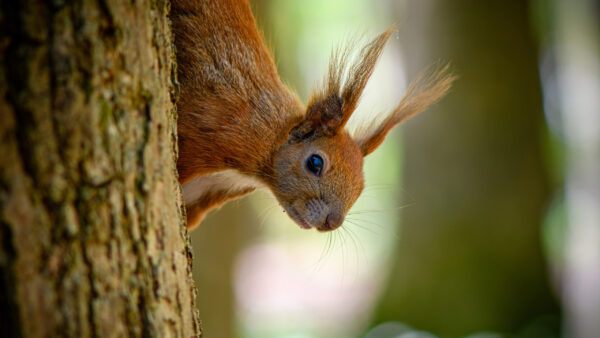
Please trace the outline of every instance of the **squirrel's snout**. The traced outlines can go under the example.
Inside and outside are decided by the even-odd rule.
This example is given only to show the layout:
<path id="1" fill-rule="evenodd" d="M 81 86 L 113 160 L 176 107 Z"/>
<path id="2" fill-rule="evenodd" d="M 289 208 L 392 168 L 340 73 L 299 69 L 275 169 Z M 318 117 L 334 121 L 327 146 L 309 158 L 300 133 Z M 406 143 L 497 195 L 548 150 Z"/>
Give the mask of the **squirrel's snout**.
<path id="1" fill-rule="evenodd" d="M 290 216 L 294 219 L 298 218 L 297 222 L 309 224 L 309 227 L 315 228 L 321 232 L 325 232 L 334 230 L 341 226 L 344 220 L 344 215 L 336 210 L 335 208 L 319 199 L 312 199 L 305 203 L 300 201 L 296 201 L 295 205 L 297 213 L 300 217 L 293 217 L 294 215 L 290 214 Z M 307 227 L 300 225 L 304 228 Z"/>
<path id="2" fill-rule="evenodd" d="M 317 227 L 317 230 L 324 232 L 334 230 L 341 226 L 343 222 L 343 217 L 338 214 L 339 213 L 334 212 L 330 212 L 326 217 L 326 218 L 323 224 Z"/>

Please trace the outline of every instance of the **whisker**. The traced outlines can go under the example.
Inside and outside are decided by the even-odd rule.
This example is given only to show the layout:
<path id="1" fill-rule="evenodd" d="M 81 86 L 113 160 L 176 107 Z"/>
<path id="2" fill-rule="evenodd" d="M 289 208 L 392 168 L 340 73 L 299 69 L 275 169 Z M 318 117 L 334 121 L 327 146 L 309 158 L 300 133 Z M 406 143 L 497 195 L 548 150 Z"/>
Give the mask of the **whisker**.
<path id="1" fill-rule="evenodd" d="M 353 232 L 351 228 L 347 228 L 347 230 L 352 238 L 354 238 L 353 241 L 354 244 L 357 252 L 356 259 L 357 268 L 357 272 L 358 274 L 358 269 L 360 266 L 360 257 L 362 257 L 358 254 L 362 254 L 362 255 L 364 262 L 368 262 L 367 261 L 366 251 L 365 248 L 360 240 L 360 237 Z"/>
<path id="2" fill-rule="evenodd" d="M 358 238 L 356 236 L 349 228 L 343 228 L 343 230 L 351 240 L 354 247 L 355 253 L 355 264 L 354 262 L 355 267 L 354 272 L 354 279 L 358 278 L 358 273 L 360 266 L 360 259 L 359 250 L 360 252 L 359 245 L 363 250 L 365 248 L 358 244 L 360 243 L 360 241 L 357 243 Z M 364 256 L 365 258 L 365 262 L 366 260 L 366 256 Z"/>
<path id="3" fill-rule="evenodd" d="M 368 209 L 355 211 L 351 211 L 347 214 L 349 215 L 355 215 L 373 213 L 379 213 L 395 211 L 403 209 L 411 206 L 415 204 L 417 204 L 413 202 L 413 203 L 406 204 L 398 207 L 383 209 L 372 209 L 368 210 Z"/>
<path id="4" fill-rule="evenodd" d="M 390 230 L 385 230 L 388 229 L 384 225 L 374 222 L 362 219 L 357 219 L 359 220 L 353 220 L 351 221 L 358 222 L 364 222 L 374 226 L 383 231 L 389 231 L 389 234 L 385 234 L 388 235 L 392 235 L 394 239 L 399 240 L 400 238 L 400 234 L 398 233 L 398 229 L 394 227 Z M 363 229 L 368 230 L 374 230 L 370 228 L 358 223 L 355 223 L 355 225 Z"/>
<path id="5" fill-rule="evenodd" d="M 357 221 L 353 220 L 347 220 L 348 224 L 358 227 L 363 230 L 367 231 L 375 235 L 381 235 L 381 233 L 378 233 L 374 231 L 375 230 L 371 228 L 358 223 Z"/>
<path id="6" fill-rule="evenodd" d="M 378 191 L 387 190 L 395 190 L 397 187 L 391 184 L 387 186 L 365 186 L 365 189 L 364 187 L 363 192 L 365 192 L 375 190 L 380 190 Z"/>
<path id="7" fill-rule="evenodd" d="M 274 210 L 274 208 L 278 205 L 273 205 L 266 207 L 258 216 L 259 220 L 261 220 L 258 227 L 261 231 L 264 229 L 264 226 L 268 217 L 270 212 Z"/>
<path id="8" fill-rule="evenodd" d="M 319 258 L 317 262 L 318 264 L 322 263 L 325 257 L 329 255 L 331 249 L 332 233 L 330 233 L 332 232 L 328 233 L 325 243 L 325 244 L 322 250 Z"/>
<path id="9" fill-rule="evenodd" d="M 344 232 L 342 231 L 337 231 L 338 235 L 339 233 L 340 241 L 340 246 L 342 254 L 342 272 L 346 271 L 345 270 L 345 244 L 346 240 L 344 236 Z M 338 229 L 340 229 L 339 227 Z"/>
<path id="10" fill-rule="evenodd" d="M 357 215 L 351 215 L 353 216 L 348 216 L 347 219 L 354 222 L 363 222 L 381 229 L 385 228 L 386 227 L 382 224 L 369 219 L 359 218 L 358 219 Z"/>

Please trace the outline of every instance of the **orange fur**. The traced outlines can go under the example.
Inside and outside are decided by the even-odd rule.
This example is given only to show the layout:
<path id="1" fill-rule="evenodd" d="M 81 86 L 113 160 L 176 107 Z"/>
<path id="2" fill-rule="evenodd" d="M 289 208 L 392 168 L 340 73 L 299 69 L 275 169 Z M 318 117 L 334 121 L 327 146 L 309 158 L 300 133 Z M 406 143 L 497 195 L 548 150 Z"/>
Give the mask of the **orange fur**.
<path id="1" fill-rule="evenodd" d="M 199 199 L 194 201 L 186 206 L 187 219 L 189 224 L 199 224 L 209 210 L 220 207 L 229 200 L 246 195 L 254 190 L 254 188 L 246 188 L 248 189 L 241 190 L 236 193 L 232 193 L 231 191 L 222 191 L 224 190 L 212 191 L 204 195 Z"/>
<path id="2" fill-rule="evenodd" d="M 343 129 L 354 110 L 378 59 L 393 30 L 386 30 L 362 49 L 355 64 L 348 64 L 350 49 L 333 52 L 328 74 L 322 88 L 313 92 L 306 108 L 280 80 L 273 61 L 257 28 L 248 3 L 240 0 L 173 0 L 171 16 L 177 49 L 178 75 L 181 84 L 178 127 L 179 160 L 177 164 L 188 212 L 188 227 L 195 227 L 208 211 L 232 199 L 240 197 L 261 186 L 267 186 L 294 221 L 304 228 L 315 228 L 321 231 L 333 230 L 341 225 L 348 210 L 359 196 L 364 186 L 362 169 L 363 157 L 376 149 L 391 129 L 405 119 L 418 113 L 443 96 L 453 80 L 445 68 L 429 77 L 422 77 L 411 87 L 396 109 L 382 123 L 368 126 L 355 139 Z M 317 175 L 307 167 L 307 162 L 313 155 L 323 159 L 323 170 Z"/>
<path id="3" fill-rule="evenodd" d="M 442 65 L 425 71 L 418 76 L 417 79 L 410 84 L 405 95 L 394 110 L 382 121 L 375 121 L 368 125 L 361 128 L 357 134 L 362 134 L 362 136 L 355 135 L 363 153 L 366 156 L 375 150 L 383 141 L 389 132 L 396 126 L 423 111 L 428 107 L 436 102 L 440 99 L 447 93 L 456 77 L 449 73 L 449 65 Z"/>

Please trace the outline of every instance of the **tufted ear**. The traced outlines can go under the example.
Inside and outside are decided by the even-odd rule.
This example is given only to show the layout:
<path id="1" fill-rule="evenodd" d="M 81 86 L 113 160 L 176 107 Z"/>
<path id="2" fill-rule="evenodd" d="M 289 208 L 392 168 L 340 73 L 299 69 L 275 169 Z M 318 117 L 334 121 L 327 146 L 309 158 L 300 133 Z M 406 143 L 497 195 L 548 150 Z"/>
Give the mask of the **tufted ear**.
<path id="1" fill-rule="evenodd" d="M 448 64 L 441 66 L 435 66 L 423 72 L 409 86 L 405 95 L 391 114 L 381 121 L 377 121 L 360 129 L 357 134 L 353 136 L 355 140 L 359 145 L 364 156 L 368 155 L 376 149 L 383 141 L 387 135 L 393 128 L 409 118 L 415 116 L 440 99 L 447 93 L 456 77 L 450 73 Z"/>
<path id="2" fill-rule="evenodd" d="M 328 73 L 325 79 L 323 87 L 313 91 L 309 101 L 308 108 L 305 120 L 292 131 L 292 139 L 300 139 L 309 137 L 315 134 L 323 133 L 327 135 L 333 135 L 342 130 L 355 109 L 368 80 L 372 74 L 376 63 L 386 43 L 395 29 L 388 29 L 361 49 L 356 62 L 349 66 L 348 59 L 352 45 L 345 49 L 337 49 L 332 52 Z"/>
<path id="3" fill-rule="evenodd" d="M 313 135 L 334 135 L 342 126 L 343 115 L 342 112 L 342 101 L 340 97 L 334 94 L 332 94 L 321 101 L 314 103 L 309 109 L 305 119 L 292 132 L 292 140 L 298 140 L 305 139 Z"/>

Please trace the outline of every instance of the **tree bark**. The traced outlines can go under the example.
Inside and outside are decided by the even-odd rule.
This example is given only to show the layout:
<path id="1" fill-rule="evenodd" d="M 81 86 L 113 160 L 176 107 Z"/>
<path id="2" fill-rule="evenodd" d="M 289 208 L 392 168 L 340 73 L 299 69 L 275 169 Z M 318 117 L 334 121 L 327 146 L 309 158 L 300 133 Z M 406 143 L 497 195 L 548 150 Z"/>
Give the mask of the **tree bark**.
<path id="1" fill-rule="evenodd" d="M 416 204 L 403 210 L 403 226 L 394 268 L 376 316 L 376 321 L 399 320 L 440 335 L 453 336 L 469 334 L 481 330 L 517 332 L 539 315 L 558 314 L 556 302 L 550 290 L 546 268 L 541 250 L 539 230 L 551 189 L 544 161 L 542 143 L 544 132 L 541 94 L 537 71 L 537 52 L 529 30 L 527 1 L 456 1 L 430 0 L 412 2 L 404 25 L 410 34 L 408 58 L 410 69 L 420 69 L 438 59 L 450 61 L 459 78 L 449 95 L 427 113 L 408 122 L 405 136 L 406 146 L 404 187 Z"/>
<path id="2" fill-rule="evenodd" d="M 195 307 L 195 290 L 191 279 L 190 250 L 175 167 L 176 143 L 174 61 L 168 15 L 169 2 L 144 0 L 132 2 L 115 0 L 43 1 L 2 1 L 0 39 L 0 293 L 0 332 L 7 337 L 176 336 L 187 337 L 200 335 L 200 329 Z"/>

